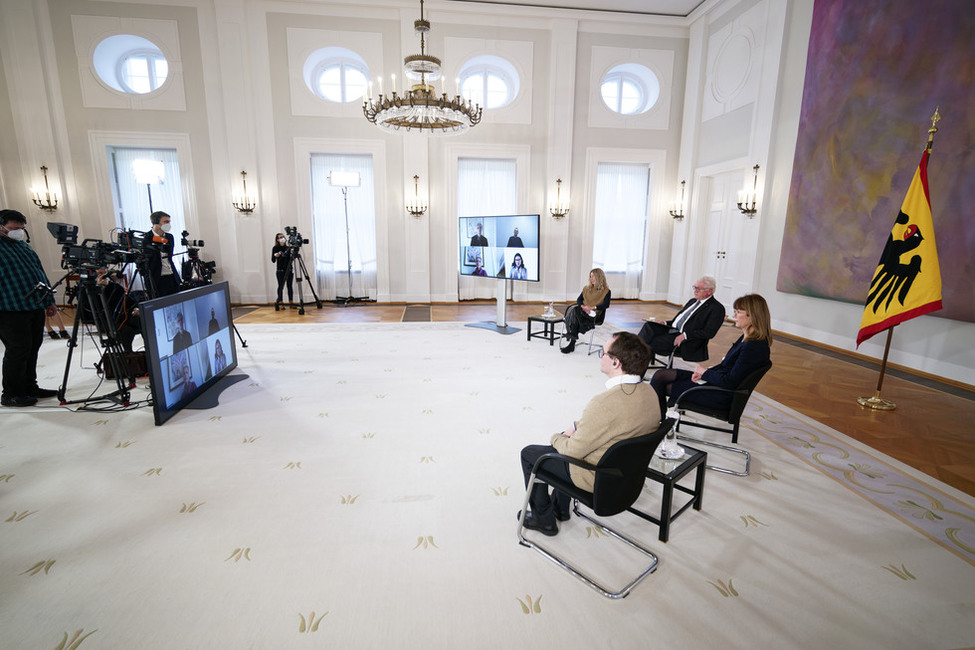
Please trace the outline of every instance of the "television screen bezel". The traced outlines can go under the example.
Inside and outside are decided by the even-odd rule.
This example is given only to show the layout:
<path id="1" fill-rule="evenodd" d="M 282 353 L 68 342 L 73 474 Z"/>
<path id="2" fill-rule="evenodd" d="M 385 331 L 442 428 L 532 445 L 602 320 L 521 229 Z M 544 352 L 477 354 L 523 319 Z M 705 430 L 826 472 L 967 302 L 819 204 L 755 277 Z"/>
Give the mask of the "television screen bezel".
<path id="1" fill-rule="evenodd" d="M 238 366 L 236 343 L 233 330 L 233 319 L 230 300 L 229 282 L 225 281 L 184 291 L 174 294 L 142 302 L 139 306 L 149 374 L 155 424 L 160 426 L 209 389 Z M 210 378 L 198 384 L 196 390 L 167 407 L 165 400 L 166 393 L 165 384 L 167 378 L 163 370 L 163 360 L 175 356 L 171 354 L 167 357 L 160 357 L 159 343 L 155 337 L 156 329 L 155 325 L 157 316 L 164 317 L 165 309 L 181 303 L 191 303 L 201 298 L 223 292 L 226 325 L 218 331 L 229 332 L 230 350 L 224 350 L 225 355 L 229 353 L 229 359 L 224 369 L 212 374 Z M 203 339 L 199 339 L 189 349 L 196 348 Z M 212 299 L 206 302 L 212 306 Z"/>
<path id="2" fill-rule="evenodd" d="M 541 281 L 541 215 L 537 213 L 521 213 L 506 215 L 472 215 L 458 217 L 457 229 L 458 237 L 458 277 L 481 277 L 487 279 L 503 279 L 518 282 L 530 282 L 537 283 Z M 472 221 L 489 222 L 497 222 L 507 220 L 525 219 L 534 218 L 534 231 L 536 246 L 514 247 L 491 245 L 484 247 L 470 246 L 470 235 L 465 233 L 465 225 Z M 503 260 L 504 276 L 500 276 L 496 273 L 480 276 L 469 273 L 464 273 L 464 268 L 473 265 L 467 264 L 465 258 L 469 256 L 470 250 L 479 248 L 497 251 L 494 255 L 494 261 L 496 266 L 499 258 Z M 508 277 L 509 262 L 506 252 L 510 252 L 511 258 L 515 253 L 523 251 L 534 251 L 535 260 L 532 266 L 525 265 L 529 270 L 533 266 L 534 270 L 527 279 L 515 279 Z M 492 237 L 497 234 L 497 228 L 493 228 Z"/>

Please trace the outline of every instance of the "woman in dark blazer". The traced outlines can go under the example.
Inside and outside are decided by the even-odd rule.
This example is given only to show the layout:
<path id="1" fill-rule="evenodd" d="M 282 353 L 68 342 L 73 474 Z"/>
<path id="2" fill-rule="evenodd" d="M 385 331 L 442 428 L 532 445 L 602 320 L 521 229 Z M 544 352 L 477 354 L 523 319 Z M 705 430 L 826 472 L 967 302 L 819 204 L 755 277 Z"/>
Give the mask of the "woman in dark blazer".
<path id="1" fill-rule="evenodd" d="M 736 326 L 742 330 L 742 335 L 732 346 L 720 363 L 709 368 L 699 365 L 692 371 L 677 369 L 663 369 L 656 372 L 651 379 L 651 385 L 657 393 L 662 413 L 666 413 L 666 404 L 673 405 L 678 397 L 687 390 L 701 383 L 729 389 L 736 389 L 747 375 L 768 363 L 770 359 L 770 347 L 772 340 L 769 309 L 764 298 L 757 294 L 748 294 L 735 300 L 733 316 Z M 698 391 L 688 396 L 687 401 L 719 409 L 731 405 L 731 395 L 714 391 Z"/>

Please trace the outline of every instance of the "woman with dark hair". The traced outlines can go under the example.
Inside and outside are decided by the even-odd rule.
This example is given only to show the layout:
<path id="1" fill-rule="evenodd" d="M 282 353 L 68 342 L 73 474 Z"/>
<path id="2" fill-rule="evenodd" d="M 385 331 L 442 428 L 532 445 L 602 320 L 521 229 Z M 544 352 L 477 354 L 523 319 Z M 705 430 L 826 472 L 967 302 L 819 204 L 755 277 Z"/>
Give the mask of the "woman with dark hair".
<path id="1" fill-rule="evenodd" d="M 728 389 L 736 389 L 747 375 L 768 363 L 770 359 L 770 347 L 772 340 L 769 309 L 765 299 L 757 294 L 749 294 L 735 299 L 733 317 L 736 326 L 742 330 L 742 334 L 732 346 L 720 363 L 709 368 L 699 365 L 692 371 L 671 368 L 658 370 L 651 379 L 651 385 L 657 393 L 662 413 L 666 412 L 666 404 L 673 405 L 681 394 L 698 384 L 706 384 Z M 731 395 L 714 391 L 700 391 L 687 396 L 688 401 L 718 409 L 727 407 L 731 400 Z"/>
<path id="2" fill-rule="evenodd" d="M 226 368 L 227 363 L 226 356 L 222 349 L 221 341 L 218 338 L 215 342 L 214 367 L 214 372 L 218 373 Z"/>
<path id="3" fill-rule="evenodd" d="M 275 242 L 272 248 L 272 263 L 276 263 L 277 292 L 276 296 L 275 309 L 277 311 L 281 308 L 283 289 L 286 283 L 289 302 L 290 306 L 294 309 L 293 294 L 293 277 L 291 249 L 286 244 L 287 240 L 284 234 L 279 232 L 275 237 Z"/>
<path id="4" fill-rule="evenodd" d="M 515 253 L 510 271 L 509 278 L 513 280 L 527 280 L 527 270 L 523 263 L 522 257 L 520 253 Z"/>
<path id="5" fill-rule="evenodd" d="M 597 320 L 609 306 L 611 295 L 604 272 L 599 268 L 593 268 L 589 274 L 589 283 L 583 288 L 576 301 L 576 305 L 572 305 L 565 311 L 564 324 L 564 337 L 568 339 L 568 344 L 561 348 L 562 353 L 570 353 L 574 350 L 576 341 L 580 333 L 585 333 L 595 328 Z"/>

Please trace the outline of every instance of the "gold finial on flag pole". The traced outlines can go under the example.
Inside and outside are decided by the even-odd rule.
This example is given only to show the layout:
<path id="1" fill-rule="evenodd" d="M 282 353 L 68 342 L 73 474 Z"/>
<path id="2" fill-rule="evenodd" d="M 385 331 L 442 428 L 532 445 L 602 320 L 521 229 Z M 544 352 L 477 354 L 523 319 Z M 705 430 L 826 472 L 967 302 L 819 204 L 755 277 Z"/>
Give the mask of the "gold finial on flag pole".
<path id="1" fill-rule="evenodd" d="M 931 127 L 928 131 L 928 135 L 929 133 L 926 149 L 930 152 L 932 148 L 934 136 L 938 129 L 936 125 L 941 118 L 938 106 L 935 111 L 931 118 Z"/>

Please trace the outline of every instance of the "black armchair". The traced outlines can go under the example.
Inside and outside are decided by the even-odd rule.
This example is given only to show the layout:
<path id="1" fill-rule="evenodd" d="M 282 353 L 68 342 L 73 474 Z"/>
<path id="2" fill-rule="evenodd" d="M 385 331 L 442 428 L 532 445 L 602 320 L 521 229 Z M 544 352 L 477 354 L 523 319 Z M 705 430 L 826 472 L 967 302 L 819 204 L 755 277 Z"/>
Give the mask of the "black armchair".
<path id="1" fill-rule="evenodd" d="M 595 466 L 580 460 L 556 453 L 545 454 L 536 461 L 529 480 L 518 526 L 519 543 L 535 550 L 603 595 L 610 598 L 623 598 L 644 578 L 656 569 L 658 559 L 652 552 L 634 541 L 583 513 L 579 507 L 580 502 L 600 517 L 616 515 L 625 511 L 635 512 L 631 507 L 641 494 L 652 455 L 665 436 L 675 424 L 675 419 L 667 419 L 652 433 L 620 441 L 610 447 Z M 611 591 L 565 561 L 538 542 L 525 537 L 524 518 L 528 510 L 529 497 L 536 481 L 541 481 L 571 497 L 575 514 L 597 526 L 613 537 L 626 543 L 651 559 L 651 564 L 619 591 Z M 589 492 L 546 471 L 545 464 L 554 458 L 595 472 L 594 491 Z"/>
<path id="2" fill-rule="evenodd" d="M 717 426 L 681 419 L 676 429 L 679 433 L 681 425 L 690 426 L 732 434 L 732 444 L 737 444 L 741 418 L 750 396 L 761 380 L 773 365 L 769 363 L 753 371 L 743 379 L 740 385 L 734 390 L 707 385 L 697 386 L 686 391 L 677 398 L 675 405 L 676 410 L 683 414 L 691 412 L 731 424 L 731 428 Z M 708 469 L 743 477 L 749 476 L 750 454 L 747 450 L 722 445 L 696 438 L 692 438 L 678 435 L 679 439 L 685 440 L 743 455 L 745 459 L 744 471 L 739 472 L 726 468 L 708 465 Z M 693 402 L 689 397 L 695 395 L 699 396 L 708 392 L 731 395 L 731 402 L 727 408 L 717 408 Z"/>

